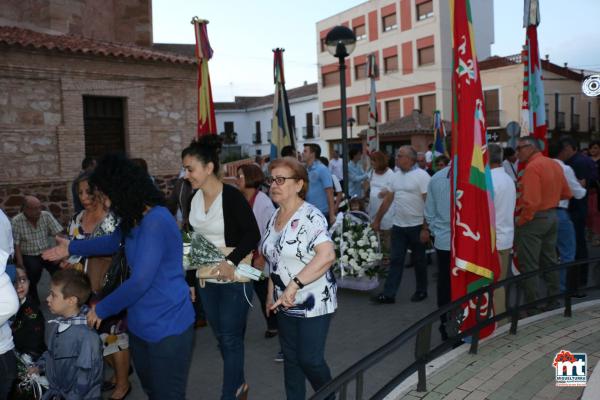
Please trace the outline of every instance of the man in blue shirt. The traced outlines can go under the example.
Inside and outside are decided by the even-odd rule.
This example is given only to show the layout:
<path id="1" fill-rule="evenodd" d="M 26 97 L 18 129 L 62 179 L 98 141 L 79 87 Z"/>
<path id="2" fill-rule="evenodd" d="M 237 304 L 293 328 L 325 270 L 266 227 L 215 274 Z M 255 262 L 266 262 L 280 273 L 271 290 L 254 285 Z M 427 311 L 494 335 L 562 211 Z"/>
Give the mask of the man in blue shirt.
<path id="1" fill-rule="evenodd" d="M 436 251 L 437 266 L 438 270 L 437 291 L 437 306 L 440 307 L 451 302 L 450 263 L 450 179 L 449 175 L 450 167 L 446 166 L 432 176 L 428 186 L 424 214 L 426 222 L 423 226 L 421 232 L 421 241 L 426 242 L 430 240 L 430 233 L 434 240 L 434 247 Z M 439 329 L 443 340 L 447 340 L 448 336 L 445 328 L 446 316 L 440 316 L 441 322 Z"/>
<path id="2" fill-rule="evenodd" d="M 314 143 L 304 144 L 303 157 L 305 161 L 309 179 L 308 192 L 305 200 L 314 205 L 321 211 L 331 224 L 335 221 L 335 212 L 333 190 L 333 182 L 331 174 L 328 168 L 323 165 L 319 160 L 321 153 L 320 145 Z"/>
<path id="3" fill-rule="evenodd" d="M 354 148 L 349 151 L 350 162 L 348 164 L 348 178 L 349 182 L 348 187 L 348 193 L 350 198 L 356 197 L 361 198 L 363 197 L 363 186 L 364 181 L 368 179 L 368 174 L 365 172 L 360 164 L 361 153 L 359 149 Z"/>

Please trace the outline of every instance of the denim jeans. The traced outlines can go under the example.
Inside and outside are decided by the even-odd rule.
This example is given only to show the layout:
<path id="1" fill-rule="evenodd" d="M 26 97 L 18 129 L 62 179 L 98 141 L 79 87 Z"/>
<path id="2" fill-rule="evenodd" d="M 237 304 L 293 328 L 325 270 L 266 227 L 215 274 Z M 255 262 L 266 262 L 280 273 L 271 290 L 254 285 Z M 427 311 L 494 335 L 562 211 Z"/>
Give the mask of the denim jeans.
<path id="1" fill-rule="evenodd" d="M 422 225 L 410 227 L 400 227 L 395 225 L 392 227 L 391 240 L 390 267 L 385 283 L 383 294 L 388 297 L 395 298 L 397 292 L 401 282 L 403 273 L 406 253 L 409 247 L 411 250 L 411 258 L 414 265 L 416 280 L 416 291 L 427 293 L 427 268 L 425 254 L 425 246 L 420 240 L 420 233 Z"/>
<path id="2" fill-rule="evenodd" d="M 284 376 L 286 396 L 287 400 L 306 400 L 306 389 L 305 380 L 308 379 L 313 389 L 317 391 L 332 379 L 330 370 L 324 358 L 325 345 L 332 314 L 315 317 L 305 318 L 287 316 L 282 312 L 278 312 L 277 317 L 281 347 L 284 357 Z M 328 399 L 334 399 L 336 395 L 332 395 Z"/>
<path id="3" fill-rule="evenodd" d="M 557 208 L 558 226 L 558 238 L 556 246 L 558 251 L 561 264 L 571 262 L 575 260 L 576 249 L 575 232 L 574 227 L 567 209 L 563 208 Z M 560 271 L 560 291 L 563 292 L 567 289 L 567 270 L 564 269 Z"/>
<path id="4" fill-rule="evenodd" d="M 178 335 L 169 336 L 155 343 L 146 341 L 129 332 L 129 343 L 135 368 L 143 389 L 150 400 L 184 400 L 186 396 L 186 388 L 193 348 L 194 334 L 193 324 L 182 333 Z"/>
<path id="5" fill-rule="evenodd" d="M 252 301 L 253 288 L 251 283 L 229 283 L 223 284 L 207 282 L 204 288 L 200 288 L 200 295 L 208 321 L 217 340 L 223 361 L 223 380 L 221 400 L 233 400 L 238 389 L 245 383 L 244 368 L 244 338 L 249 307 L 248 301 Z"/>
<path id="6" fill-rule="evenodd" d="M 5 353 L 0 355 L 0 400 L 7 399 L 17 375 L 16 358 L 13 350 L 10 350 Z"/>

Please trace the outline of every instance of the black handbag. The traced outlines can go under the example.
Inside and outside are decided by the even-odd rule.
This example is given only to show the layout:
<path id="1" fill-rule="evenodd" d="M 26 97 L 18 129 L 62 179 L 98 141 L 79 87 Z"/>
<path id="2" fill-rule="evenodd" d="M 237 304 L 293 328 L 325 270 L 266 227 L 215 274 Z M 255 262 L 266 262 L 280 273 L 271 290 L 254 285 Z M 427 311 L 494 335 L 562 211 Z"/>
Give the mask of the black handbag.
<path id="1" fill-rule="evenodd" d="M 105 274 L 103 279 L 101 293 L 102 297 L 107 296 L 120 286 L 124 281 L 128 279 L 130 272 L 125 253 L 125 246 L 121 245 L 118 251 L 113 255 L 110 267 Z"/>

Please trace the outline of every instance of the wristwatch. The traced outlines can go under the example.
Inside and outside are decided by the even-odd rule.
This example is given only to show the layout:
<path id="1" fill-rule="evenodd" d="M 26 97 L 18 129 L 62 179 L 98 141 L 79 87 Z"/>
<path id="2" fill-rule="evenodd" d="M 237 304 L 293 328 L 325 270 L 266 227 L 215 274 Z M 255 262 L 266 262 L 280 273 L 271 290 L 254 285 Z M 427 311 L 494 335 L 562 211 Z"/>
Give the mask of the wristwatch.
<path id="1" fill-rule="evenodd" d="M 305 285 L 295 276 L 292 280 L 296 283 L 299 288 L 299 289 L 303 289 Z"/>

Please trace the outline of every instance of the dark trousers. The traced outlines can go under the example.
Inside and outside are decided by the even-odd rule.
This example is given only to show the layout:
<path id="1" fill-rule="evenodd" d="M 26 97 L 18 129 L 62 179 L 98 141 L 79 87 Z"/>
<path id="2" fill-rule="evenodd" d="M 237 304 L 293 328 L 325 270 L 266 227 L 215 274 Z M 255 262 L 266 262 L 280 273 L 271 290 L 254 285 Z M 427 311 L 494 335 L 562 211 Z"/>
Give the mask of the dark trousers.
<path id="1" fill-rule="evenodd" d="M 277 315 L 281 348 L 284 356 L 284 377 L 286 396 L 287 400 L 306 400 L 306 388 L 305 381 L 307 378 L 313 389 L 317 391 L 332 379 L 330 370 L 324 358 L 325 345 L 332 314 L 308 318 L 290 317 L 279 311 Z M 333 400 L 335 394 L 328 398 Z"/>
<path id="2" fill-rule="evenodd" d="M 134 365 L 144 391 L 150 400 L 184 400 L 186 396 L 186 388 L 193 348 L 194 336 L 193 324 L 179 335 L 169 336 L 155 343 L 148 342 L 129 332 L 129 342 Z"/>
<path id="3" fill-rule="evenodd" d="M 249 283 L 234 283 L 220 284 L 207 282 L 204 288 L 200 288 L 200 295 L 208 321 L 217 340 L 223 361 L 223 379 L 221 400 L 233 400 L 238 389 L 245 383 L 244 368 L 244 339 L 249 306 L 246 296 L 250 302 L 253 294 L 252 287 Z"/>
<path id="4" fill-rule="evenodd" d="M 254 281 L 253 280 L 254 290 L 260 302 L 261 306 L 261 310 L 264 317 L 267 325 L 267 329 L 275 332 L 278 328 L 276 316 L 272 313 L 267 317 L 265 306 L 266 308 L 266 301 L 268 289 L 268 279 L 262 279 L 264 280 Z"/>
<path id="5" fill-rule="evenodd" d="M 438 270 L 437 291 L 437 306 L 439 308 L 451 302 L 451 287 L 450 264 L 450 251 L 436 249 L 437 265 Z M 443 317 L 442 322 L 445 322 L 445 314 L 441 318 Z"/>
<path id="6" fill-rule="evenodd" d="M 576 247 L 575 260 L 582 260 L 588 258 L 588 249 L 585 234 L 585 230 L 587 214 L 587 207 L 581 207 L 581 209 L 574 210 L 570 210 L 569 213 L 574 226 Z M 569 275 L 568 280 L 569 289 L 577 288 L 582 286 L 586 286 L 588 281 L 588 264 L 584 264 L 569 269 Z"/>
<path id="7" fill-rule="evenodd" d="M 414 265 L 416 280 L 416 291 L 427 293 L 427 269 L 425 253 L 425 246 L 420 240 L 420 233 L 422 225 L 410 227 L 399 227 L 395 225 L 392 227 L 391 238 L 390 266 L 387 278 L 385 282 L 383 294 L 394 299 L 401 282 L 404 268 L 406 253 L 409 248 L 411 249 L 411 258 Z"/>
<path id="8" fill-rule="evenodd" d="M 16 358 L 13 350 L 10 350 L 5 353 L 0 355 L 0 400 L 4 400 L 7 399 L 17 375 Z"/>
<path id="9" fill-rule="evenodd" d="M 23 255 L 23 261 L 30 283 L 30 294 L 31 298 L 36 304 L 40 304 L 40 298 L 38 293 L 37 286 L 41 278 L 42 272 L 44 268 L 52 275 L 60 269 L 56 264 L 43 260 L 40 255 L 34 256 Z"/>

